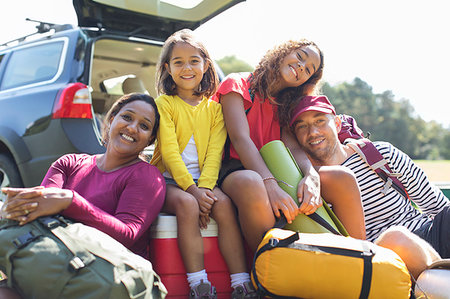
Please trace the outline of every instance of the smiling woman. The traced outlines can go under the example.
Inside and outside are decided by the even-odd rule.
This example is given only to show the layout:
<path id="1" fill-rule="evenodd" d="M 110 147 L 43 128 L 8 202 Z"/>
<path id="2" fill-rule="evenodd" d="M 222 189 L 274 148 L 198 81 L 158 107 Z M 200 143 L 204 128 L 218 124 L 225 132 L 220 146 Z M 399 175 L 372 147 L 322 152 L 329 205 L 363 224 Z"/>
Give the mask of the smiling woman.
<path id="1" fill-rule="evenodd" d="M 104 122 L 103 141 L 107 149 L 106 153 L 110 155 L 117 156 L 118 161 L 123 161 L 124 164 L 120 164 L 119 168 L 125 165 L 132 164 L 137 161 L 140 152 L 146 147 L 153 144 L 159 124 L 159 116 L 156 107 L 143 100 L 134 100 L 139 97 L 144 99 L 151 98 L 147 95 L 131 94 L 125 96 L 115 104 L 107 115 Z M 111 165 L 106 165 L 115 162 L 107 159 L 105 154 L 98 159 L 99 167 L 106 171 L 111 171 L 110 167 L 115 167 Z"/>
<path id="2" fill-rule="evenodd" d="M 148 259 L 147 245 L 150 237 L 147 231 L 153 221 L 157 216 L 163 204 L 165 193 L 165 183 L 157 168 L 139 159 L 140 152 L 154 141 L 159 124 L 159 114 L 153 98 L 145 94 L 134 93 L 123 96 L 113 105 L 105 120 L 104 141 L 106 145 L 106 152 L 100 155 L 74 154 L 65 155 L 53 163 L 40 186 L 32 188 L 2 188 L 8 199 L 2 208 L 2 216 L 7 219 L 17 221 L 19 225 L 26 225 L 39 217 L 59 214 L 97 229 L 111 236 L 133 252 Z M 15 277 L 16 282 L 21 277 Z"/>

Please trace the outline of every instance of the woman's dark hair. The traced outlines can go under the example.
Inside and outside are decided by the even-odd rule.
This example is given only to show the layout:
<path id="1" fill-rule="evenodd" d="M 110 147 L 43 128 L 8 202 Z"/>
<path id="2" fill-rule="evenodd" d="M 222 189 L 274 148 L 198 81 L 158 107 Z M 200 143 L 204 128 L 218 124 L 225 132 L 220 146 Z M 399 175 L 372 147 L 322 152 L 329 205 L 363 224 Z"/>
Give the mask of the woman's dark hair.
<path id="1" fill-rule="evenodd" d="M 151 105 L 155 112 L 155 122 L 151 133 L 151 137 L 149 141 L 149 145 L 153 144 L 156 138 L 156 135 L 159 127 L 160 117 L 154 98 L 146 94 L 136 93 L 133 93 L 124 95 L 115 102 L 107 113 L 105 118 L 103 122 L 103 127 L 102 134 L 103 144 L 106 145 L 108 141 L 108 136 L 110 127 L 110 123 L 113 118 L 117 115 L 124 106 L 132 102 L 137 101 L 143 101 Z"/>
<path id="2" fill-rule="evenodd" d="M 198 96 L 202 95 L 208 98 L 212 96 L 215 92 L 219 81 L 217 73 L 215 69 L 214 64 L 208 52 L 203 44 L 195 38 L 192 31 L 188 29 L 182 29 L 171 35 L 165 42 L 163 46 L 157 67 L 156 79 L 157 85 L 157 90 L 158 94 L 175 95 L 177 94 L 176 84 L 167 70 L 166 64 L 169 64 L 174 46 L 178 43 L 184 43 L 193 47 L 199 51 L 204 62 L 208 64 L 208 68 L 204 74 L 199 86 L 199 90 L 194 93 L 194 95 Z"/>
<path id="3" fill-rule="evenodd" d="M 250 87 L 252 91 L 258 93 L 263 98 L 280 98 L 278 94 L 274 94 L 273 90 L 280 80 L 280 69 L 281 63 L 285 57 L 293 51 L 302 47 L 309 46 L 316 48 L 319 53 L 320 59 L 320 64 L 316 71 L 306 82 L 299 86 L 294 88 L 298 95 L 306 95 L 308 91 L 318 83 L 322 77 L 323 73 L 324 60 L 323 59 L 323 53 L 315 43 L 305 39 L 295 41 L 291 40 L 281 44 L 268 51 L 258 64 L 253 73 L 253 76 L 250 82 Z M 277 100 L 277 104 L 283 104 Z"/>

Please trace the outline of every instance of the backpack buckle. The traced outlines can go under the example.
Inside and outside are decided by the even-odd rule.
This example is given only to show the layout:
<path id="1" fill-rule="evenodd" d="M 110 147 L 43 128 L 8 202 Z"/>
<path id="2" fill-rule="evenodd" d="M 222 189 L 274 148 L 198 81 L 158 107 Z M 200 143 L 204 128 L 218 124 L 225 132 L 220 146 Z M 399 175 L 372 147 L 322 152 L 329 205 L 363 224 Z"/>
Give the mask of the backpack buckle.
<path id="1" fill-rule="evenodd" d="M 69 264 L 73 270 L 78 271 L 80 269 L 84 268 L 86 266 L 82 259 L 77 256 L 75 256 L 70 260 Z"/>
<path id="2" fill-rule="evenodd" d="M 38 218 L 38 221 L 47 228 L 51 230 L 52 229 L 61 225 L 61 224 L 60 220 L 53 217 L 41 217 L 43 218 Z"/>
<path id="3" fill-rule="evenodd" d="M 18 237 L 12 241 L 12 242 L 17 249 L 21 249 L 41 236 L 40 234 L 36 234 L 35 232 L 31 231 L 28 232 Z"/>
<path id="4" fill-rule="evenodd" d="M 273 248 L 274 247 L 276 247 L 279 242 L 279 240 L 275 238 L 270 238 L 268 242 L 269 246 Z"/>
<path id="5" fill-rule="evenodd" d="M 385 195 L 388 193 L 389 189 L 392 185 L 393 183 L 392 179 L 388 177 L 381 191 L 382 194 Z"/>

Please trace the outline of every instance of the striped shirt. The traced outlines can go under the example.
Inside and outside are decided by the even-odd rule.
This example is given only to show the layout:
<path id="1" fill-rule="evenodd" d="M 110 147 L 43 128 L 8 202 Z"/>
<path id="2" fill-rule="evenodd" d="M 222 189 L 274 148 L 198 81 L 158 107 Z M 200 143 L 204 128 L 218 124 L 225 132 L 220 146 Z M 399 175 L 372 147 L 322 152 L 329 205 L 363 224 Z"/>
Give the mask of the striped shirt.
<path id="1" fill-rule="evenodd" d="M 350 156 L 342 165 L 347 167 L 355 173 L 361 192 L 366 228 L 366 233 L 368 241 L 374 241 L 383 231 L 392 226 L 397 225 L 403 226 L 412 231 L 416 230 L 424 224 L 431 221 L 434 216 L 450 203 L 449 199 L 446 198 L 439 188 L 430 183 L 425 173 L 404 153 L 389 143 L 385 142 L 374 142 L 374 144 L 388 163 L 393 172 L 401 174 L 398 178 L 408 192 L 410 199 L 416 203 L 423 213 L 421 213 L 410 204 L 409 200 L 400 195 L 396 190 L 391 187 L 385 196 L 380 192 L 384 186 L 384 182 L 361 158 L 357 153 Z"/>

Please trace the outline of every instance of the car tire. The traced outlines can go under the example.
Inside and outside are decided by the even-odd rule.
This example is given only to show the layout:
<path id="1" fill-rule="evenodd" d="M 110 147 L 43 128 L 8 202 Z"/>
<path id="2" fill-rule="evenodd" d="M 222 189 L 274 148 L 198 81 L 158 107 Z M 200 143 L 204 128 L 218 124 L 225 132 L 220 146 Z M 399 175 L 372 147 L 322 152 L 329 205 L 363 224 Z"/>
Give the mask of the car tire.
<path id="1" fill-rule="evenodd" d="M 0 186 L 1 188 L 6 187 L 23 187 L 23 184 L 17 167 L 15 163 L 12 158 L 8 155 L 4 154 L 0 154 Z"/>

